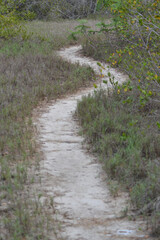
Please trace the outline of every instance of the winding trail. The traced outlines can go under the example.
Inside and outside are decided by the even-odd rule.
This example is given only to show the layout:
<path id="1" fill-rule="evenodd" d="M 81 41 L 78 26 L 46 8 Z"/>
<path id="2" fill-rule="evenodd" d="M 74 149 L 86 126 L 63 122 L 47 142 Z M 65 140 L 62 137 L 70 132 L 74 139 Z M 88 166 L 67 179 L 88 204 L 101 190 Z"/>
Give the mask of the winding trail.
<path id="1" fill-rule="evenodd" d="M 76 108 L 77 102 L 84 95 L 94 90 L 88 89 L 52 103 L 41 115 L 37 124 L 39 131 L 39 139 L 44 157 L 44 159 L 41 163 L 42 184 L 47 195 L 54 198 L 54 202 L 57 212 L 56 216 L 61 223 L 61 235 L 64 240 L 113 240 L 136 239 L 152 239 L 146 236 L 146 228 L 144 222 L 140 219 L 136 221 L 129 221 L 128 218 L 120 218 L 121 212 L 126 206 L 128 198 L 127 193 L 119 193 L 118 197 L 114 198 L 111 196 L 107 186 L 106 174 L 103 172 L 101 164 L 82 147 L 83 138 L 78 135 L 78 126 L 73 118 L 73 114 Z M 97 62 L 89 58 L 83 57 L 80 54 L 81 46 L 74 46 L 57 52 L 64 59 L 72 63 L 79 62 L 79 64 L 86 64 L 90 66 L 99 74 Z M 109 72 L 111 72 L 119 82 L 125 81 L 126 76 L 114 69 Z M 103 74 L 107 75 L 107 66 L 103 66 L 105 67 Z"/>

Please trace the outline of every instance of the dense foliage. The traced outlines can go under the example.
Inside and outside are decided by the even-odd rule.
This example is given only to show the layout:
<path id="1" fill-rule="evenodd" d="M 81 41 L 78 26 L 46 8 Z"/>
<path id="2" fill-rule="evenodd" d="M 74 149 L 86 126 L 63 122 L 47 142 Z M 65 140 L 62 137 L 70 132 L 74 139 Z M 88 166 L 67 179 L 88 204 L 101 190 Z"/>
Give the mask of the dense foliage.
<path id="1" fill-rule="evenodd" d="M 121 63 L 123 56 L 127 54 L 130 61 L 124 62 L 124 67 L 128 72 L 131 78 L 135 80 L 140 81 L 138 88 L 141 92 L 140 101 L 143 106 L 153 95 L 158 94 L 159 96 L 160 84 L 160 51 L 159 53 L 160 45 L 160 24 L 159 5 L 158 0 L 146 1 L 132 0 L 127 1 L 122 1 L 119 5 L 110 10 L 114 12 L 114 17 L 115 27 L 119 38 L 121 42 L 125 43 L 125 46 L 121 47 L 120 49 L 116 49 L 116 53 L 109 57 L 112 62 L 112 65 Z M 154 91 L 151 86 L 152 85 L 154 86 Z"/>
<path id="2" fill-rule="evenodd" d="M 12 9 L 11 11 L 5 2 L 6 1 L 0 0 L 0 7 L 1 5 L 0 12 L 0 38 L 8 38 L 17 34 L 20 30 L 20 26 L 17 18 L 15 14 L 14 9 Z"/>
<path id="3" fill-rule="evenodd" d="M 53 8 L 53 12 L 55 16 L 59 16 L 60 17 L 72 19 L 79 18 L 87 17 L 87 16 L 96 12 L 97 1 L 95 0 L 83 0 L 85 1 L 77 0 L 58 0 L 54 0 Z"/>
<path id="4" fill-rule="evenodd" d="M 16 2 L 16 1 L 9 0 L 5 1 L 6 0 L 0 0 L 0 38 L 3 38 L 8 39 L 12 37 L 14 37 L 20 34 L 25 38 L 26 37 L 26 33 L 22 24 L 23 23 L 22 21 L 27 19 L 28 20 L 33 19 L 34 15 L 35 16 L 34 12 L 30 12 L 30 11 L 23 8 L 24 1 L 22 0 Z"/>
<path id="5" fill-rule="evenodd" d="M 4 5 L 8 7 L 6 8 L 10 11 L 16 10 L 16 15 L 24 19 L 28 19 L 28 17 L 36 18 L 40 19 L 49 18 L 55 18 L 59 17 L 72 19 L 75 18 L 80 18 L 85 17 L 92 13 L 95 13 L 96 9 L 96 0 L 86 0 L 82 1 L 78 0 L 45 0 L 47 1 L 41 0 L 6 0 L 8 1 L 1 0 L 2 5 Z"/>
<path id="6" fill-rule="evenodd" d="M 103 1 L 103 8 L 110 6 L 110 10 L 113 16 L 113 24 L 109 26 L 101 22 L 100 28 L 101 26 L 100 32 L 106 33 L 107 41 L 110 32 L 116 31 L 116 45 L 114 45 L 114 38 L 110 49 L 106 49 L 110 55 L 108 61 L 112 64 L 113 68 L 118 66 L 128 73 L 131 79 L 135 81 L 140 82 L 138 88 L 140 92 L 140 102 L 143 106 L 156 95 L 160 96 L 159 95 L 160 85 L 160 42 L 160 19 L 159 10 L 160 6 L 158 0 L 141 1 L 139 0 L 131 0 L 102 1 L 98 1 L 98 7 L 100 7 Z"/>

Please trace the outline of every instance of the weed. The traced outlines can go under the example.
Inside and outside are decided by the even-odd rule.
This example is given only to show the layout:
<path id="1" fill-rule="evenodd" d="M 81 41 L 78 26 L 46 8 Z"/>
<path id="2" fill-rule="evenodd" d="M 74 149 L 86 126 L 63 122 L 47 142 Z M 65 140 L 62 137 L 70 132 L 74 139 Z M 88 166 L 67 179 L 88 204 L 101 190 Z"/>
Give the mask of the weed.
<path id="1" fill-rule="evenodd" d="M 109 189 L 113 197 L 117 197 L 118 196 L 119 186 L 118 182 L 117 182 L 113 180 L 109 180 L 108 183 Z"/>
<path id="2" fill-rule="evenodd" d="M 122 208 L 121 214 L 121 218 L 123 218 L 127 216 L 128 212 L 128 206 L 126 206 L 123 210 Z"/>

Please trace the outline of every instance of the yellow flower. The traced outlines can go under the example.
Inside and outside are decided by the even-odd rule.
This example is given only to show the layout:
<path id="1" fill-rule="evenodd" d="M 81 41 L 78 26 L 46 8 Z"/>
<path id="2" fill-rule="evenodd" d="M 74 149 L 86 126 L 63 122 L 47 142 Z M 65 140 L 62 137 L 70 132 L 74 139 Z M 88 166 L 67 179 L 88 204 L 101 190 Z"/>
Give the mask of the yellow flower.
<path id="1" fill-rule="evenodd" d="M 117 62 L 118 61 L 115 61 L 111 63 L 113 64 L 111 65 L 115 65 Z"/>
<path id="2" fill-rule="evenodd" d="M 160 20 L 160 16 L 158 15 L 157 15 L 153 17 L 156 17 L 154 18 Z"/>
<path id="3" fill-rule="evenodd" d="M 117 93 L 120 94 L 120 89 L 118 89 Z"/>
<path id="4" fill-rule="evenodd" d="M 124 92 L 127 92 L 128 90 L 128 88 L 126 86 L 124 89 Z"/>

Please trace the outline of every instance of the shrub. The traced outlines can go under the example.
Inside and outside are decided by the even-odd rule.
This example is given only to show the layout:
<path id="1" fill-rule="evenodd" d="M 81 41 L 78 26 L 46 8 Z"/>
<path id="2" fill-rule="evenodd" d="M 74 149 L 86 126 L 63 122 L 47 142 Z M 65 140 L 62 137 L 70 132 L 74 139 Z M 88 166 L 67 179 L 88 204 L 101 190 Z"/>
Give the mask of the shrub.
<path id="1" fill-rule="evenodd" d="M 139 101 L 142 106 L 155 102 L 159 102 L 160 78 L 160 68 L 159 64 L 160 60 L 159 50 L 160 46 L 160 17 L 158 7 L 158 1 L 156 0 L 147 1 L 133 0 L 126 0 L 122 1 L 118 0 L 114 1 L 110 0 L 110 1 L 98 1 L 99 5 L 103 2 L 105 7 L 110 6 L 110 10 L 112 14 L 113 20 L 112 24 L 99 23 L 100 28 L 99 33 L 103 33 L 105 36 L 105 40 L 101 43 L 88 35 L 87 43 L 85 49 L 85 51 L 105 59 L 114 67 L 119 67 L 128 74 L 131 80 L 137 83 L 137 88 L 139 92 Z"/>
<path id="2" fill-rule="evenodd" d="M 54 11 L 55 16 L 57 16 L 65 18 L 73 19 L 86 17 L 91 14 L 96 12 L 96 1 L 94 0 L 86 0 L 82 1 L 78 0 L 59 0 L 54 0 L 53 9 L 53 13 Z"/>

